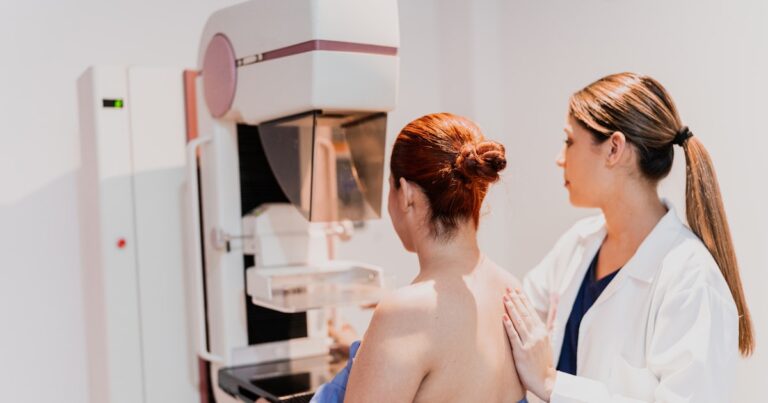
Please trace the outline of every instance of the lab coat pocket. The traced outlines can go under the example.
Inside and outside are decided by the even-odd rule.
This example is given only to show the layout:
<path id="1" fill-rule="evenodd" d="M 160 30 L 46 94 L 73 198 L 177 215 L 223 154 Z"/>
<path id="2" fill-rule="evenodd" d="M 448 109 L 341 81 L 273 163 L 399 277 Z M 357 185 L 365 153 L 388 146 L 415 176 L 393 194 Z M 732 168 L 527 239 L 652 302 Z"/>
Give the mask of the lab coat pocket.
<path id="1" fill-rule="evenodd" d="M 655 375 L 646 367 L 635 366 L 628 361 L 620 354 L 615 356 L 611 370 L 611 384 L 615 389 L 610 392 L 645 401 L 654 401 L 654 392 L 659 382 Z"/>

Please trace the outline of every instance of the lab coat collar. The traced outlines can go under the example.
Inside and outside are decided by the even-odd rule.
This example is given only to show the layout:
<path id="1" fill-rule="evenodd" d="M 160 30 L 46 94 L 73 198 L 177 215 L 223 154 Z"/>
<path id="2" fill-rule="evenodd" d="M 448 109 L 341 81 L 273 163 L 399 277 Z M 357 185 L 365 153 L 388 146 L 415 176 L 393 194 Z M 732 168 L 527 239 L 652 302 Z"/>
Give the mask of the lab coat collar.
<path id="1" fill-rule="evenodd" d="M 645 238 L 634 254 L 620 272 L 621 277 L 628 276 L 646 283 L 651 283 L 659 268 L 661 260 L 671 248 L 675 239 L 681 234 L 685 226 L 678 217 L 673 205 L 667 200 L 662 198 L 661 201 L 668 211 Z M 606 232 L 605 219 L 602 215 L 590 225 L 581 228 L 579 235 L 584 244 L 602 243 Z"/>
<path id="2" fill-rule="evenodd" d="M 668 211 L 645 238 L 635 253 L 608 285 L 582 319 L 580 329 L 588 329 L 597 309 L 614 295 L 617 291 L 633 282 L 642 287 L 650 287 L 661 267 L 661 263 L 666 255 L 674 246 L 678 237 L 685 233 L 685 227 L 679 219 L 673 206 L 667 200 L 661 199 Z M 590 263 L 604 241 L 607 232 L 604 216 L 600 215 L 594 219 L 585 221 L 576 229 L 579 239 L 579 246 L 576 250 L 573 258 L 574 270 L 569 271 L 571 275 L 565 283 L 566 287 L 561 291 L 556 323 L 560 324 L 551 340 L 554 351 L 560 351 L 566 323 L 572 309 L 572 305 Z M 583 367 L 584 354 L 578 353 L 578 367 Z M 579 336 L 580 340 L 588 332 L 580 331 Z M 579 350 L 583 348 L 583 343 L 579 342 Z"/>
<path id="3" fill-rule="evenodd" d="M 661 267 L 661 262 L 664 257 L 674 245 L 677 238 L 682 234 L 685 227 L 678 217 L 674 207 L 666 200 L 662 199 L 662 203 L 667 207 L 668 211 L 641 244 L 634 256 L 630 259 L 622 270 L 626 270 L 627 275 L 650 284 Z"/>

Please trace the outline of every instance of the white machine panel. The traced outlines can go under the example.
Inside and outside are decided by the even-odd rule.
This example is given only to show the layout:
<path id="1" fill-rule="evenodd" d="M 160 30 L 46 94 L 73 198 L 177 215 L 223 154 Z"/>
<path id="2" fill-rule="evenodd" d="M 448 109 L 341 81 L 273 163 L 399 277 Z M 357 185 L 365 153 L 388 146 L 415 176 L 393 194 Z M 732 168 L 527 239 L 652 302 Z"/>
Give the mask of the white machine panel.
<path id="1" fill-rule="evenodd" d="M 81 175 L 81 220 L 84 230 L 82 257 L 86 291 L 90 395 L 91 402 L 130 403 L 192 402 L 199 399 L 197 388 L 198 377 L 185 289 L 191 278 L 184 271 L 182 198 L 183 194 L 185 128 L 181 69 L 101 67 L 89 68 L 79 79 L 82 162 Z"/>
<path id="2" fill-rule="evenodd" d="M 81 136 L 80 209 L 82 239 L 81 254 L 85 294 L 90 399 L 94 402 L 144 402 L 139 308 L 137 288 L 135 233 L 133 214 L 130 150 L 129 117 L 125 110 L 120 108 L 103 109 L 102 99 L 120 99 L 128 103 L 127 78 L 125 70 L 116 66 L 87 70 L 79 80 Z"/>
<path id="3" fill-rule="evenodd" d="M 181 402 L 197 402 L 197 364 L 193 342 L 191 300 L 188 294 L 193 274 L 184 260 L 183 239 L 184 234 L 183 193 L 185 189 L 185 144 L 186 140 L 182 73 L 181 69 L 132 67 L 128 69 L 128 80 L 131 102 L 127 107 L 130 113 L 137 257 L 146 403 Z"/>

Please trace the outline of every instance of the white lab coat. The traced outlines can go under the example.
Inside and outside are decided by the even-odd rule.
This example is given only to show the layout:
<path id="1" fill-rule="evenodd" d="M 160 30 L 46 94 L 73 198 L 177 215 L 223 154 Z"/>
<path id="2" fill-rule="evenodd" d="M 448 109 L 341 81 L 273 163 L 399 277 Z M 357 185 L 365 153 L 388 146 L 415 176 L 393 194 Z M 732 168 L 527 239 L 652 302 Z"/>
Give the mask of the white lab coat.
<path id="1" fill-rule="evenodd" d="M 558 372 L 551 399 L 551 403 L 572 402 L 726 402 L 731 400 L 738 357 L 738 313 L 730 291 L 716 263 L 702 242 L 679 219 L 671 205 L 665 201 L 669 210 L 643 242 L 635 254 L 618 273 L 584 316 L 580 325 L 577 358 L 577 376 Z M 566 324 L 574 301 L 588 267 L 603 241 L 606 232 L 604 216 L 583 219 L 561 237 L 550 253 L 524 279 L 523 288 L 536 310 L 545 318 L 552 296 L 558 299 L 555 323 L 551 338 L 554 360 L 558 360 Z"/>

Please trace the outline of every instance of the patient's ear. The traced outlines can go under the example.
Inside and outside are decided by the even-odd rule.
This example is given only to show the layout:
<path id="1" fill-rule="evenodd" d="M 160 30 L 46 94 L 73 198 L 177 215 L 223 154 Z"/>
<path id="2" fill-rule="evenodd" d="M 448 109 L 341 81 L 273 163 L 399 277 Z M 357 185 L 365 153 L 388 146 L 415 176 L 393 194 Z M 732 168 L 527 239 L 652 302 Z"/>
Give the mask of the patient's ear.
<path id="1" fill-rule="evenodd" d="M 406 211 L 413 206 L 414 190 L 415 190 L 412 184 L 411 185 L 408 181 L 401 177 L 399 180 L 400 186 L 400 191 L 398 195 L 398 204 L 402 211 Z"/>

